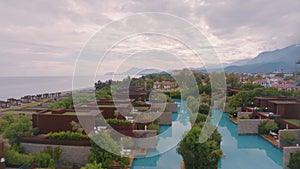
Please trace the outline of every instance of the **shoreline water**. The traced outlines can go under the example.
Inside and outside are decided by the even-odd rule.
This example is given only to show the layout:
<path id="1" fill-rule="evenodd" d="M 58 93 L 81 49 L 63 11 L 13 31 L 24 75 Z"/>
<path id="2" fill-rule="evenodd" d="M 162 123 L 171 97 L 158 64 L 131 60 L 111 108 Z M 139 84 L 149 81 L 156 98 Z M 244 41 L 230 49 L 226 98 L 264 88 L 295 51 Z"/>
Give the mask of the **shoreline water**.
<path id="1" fill-rule="evenodd" d="M 75 81 L 79 84 L 76 84 L 76 88 L 74 88 L 72 83 L 73 77 L 71 76 L 29 76 L 19 77 L 0 77 L 0 100 L 4 101 L 10 98 L 14 98 L 19 99 L 24 96 L 29 95 L 33 95 L 46 93 L 63 92 L 70 92 L 77 89 L 81 89 L 85 88 L 94 87 L 94 83 L 87 84 L 87 82 L 96 81 L 100 80 L 105 81 L 110 79 L 119 80 L 125 76 L 99 76 L 95 77 L 87 76 L 75 77 L 79 79 Z"/>

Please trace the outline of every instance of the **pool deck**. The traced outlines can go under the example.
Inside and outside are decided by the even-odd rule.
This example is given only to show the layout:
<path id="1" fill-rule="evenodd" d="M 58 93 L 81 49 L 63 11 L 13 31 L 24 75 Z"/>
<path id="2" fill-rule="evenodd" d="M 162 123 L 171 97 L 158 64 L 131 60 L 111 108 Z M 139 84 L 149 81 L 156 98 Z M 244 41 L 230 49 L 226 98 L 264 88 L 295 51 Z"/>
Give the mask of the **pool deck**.
<path id="1" fill-rule="evenodd" d="M 229 115 L 230 120 L 234 123 L 237 124 L 238 124 L 238 119 L 233 117 Z"/>
<path id="2" fill-rule="evenodd" d="M 139 151 L 139 155 L 144 156 L 148 155 L 147 154 L 147 149 L 143 148 L 140 148 Z"/>
<path id="3" fill-rule="evenodd" d="M 134 160 L 136 151 L 134 150 L 132 150 L 129 157 L 130 161 L 128 166 L 127 169 L 130 169 L 132 165 L 133 161 Z"/>
<path id="4" fill-rule="evenodd" d="M 180 168 L 182 169 L 186 169 L 185 168 L 183 160 L 180 164 Z"/>
<path id="5" fill-rule="evenodd" d="M 279 147 L 279 142 L 276 141 L 272 136 L 268 135 L 260 135 L 260 136 L 272 144 L 277 147 Z"/>

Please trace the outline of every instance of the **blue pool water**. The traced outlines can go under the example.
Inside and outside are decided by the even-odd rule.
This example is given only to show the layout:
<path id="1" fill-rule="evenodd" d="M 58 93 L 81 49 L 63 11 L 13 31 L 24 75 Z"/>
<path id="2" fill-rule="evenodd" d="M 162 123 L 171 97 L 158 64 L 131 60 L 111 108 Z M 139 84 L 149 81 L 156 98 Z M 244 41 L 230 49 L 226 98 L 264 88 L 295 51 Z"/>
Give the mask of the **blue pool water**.
<path id="1" fill-rule="evenodd" d="M 251 169 L 255 168 L 264 169 L 281 169 L 283 164 L 282 165 L 283 152 L 272 145 L 259 136 L 255 135 L 249 135 L 241 136 L 237 134 L 237 126 L 231 122 L 226 114 L 223 114 L 220 122 L 219 123 L 218 130 L 222 136 L 222 141 L 221 145 L 222 149 L 225 153 L 225 155 L 221 160 L 219 164 L 219 169 Z M 189 121 L 190 114 L 186 108 L 185 101 L 173 100 L 180 104 L 178 113 L 173 113 L 173 121 L 172 126 L 160 126 L 160 131 L 164 134 L 160 134 L 157 150 L 151 150 L 147 152 L 147 156 L 143 158 L 136 158 L 133 163 L 131 169 L 180 169 L 180 164 L 183 160 L 181 156 L 176 151 L 176 146 L 182 137 L 183 133 L 191 128 L 191 125 Z M 214 117 L 223 112 L 214 111 Z M 211 123 L 216 123 L 214 118 Z"/>
<path id="2" fill-rule="evenodd" d="M 218 126 L 218 130 L 222 137 L 221 147 L 225 154 L 225 155 L 221 160 L 219 164 L 219 169 L 251 169 L 255 168 L 264 169 L 282 169 L 283 163 L 283 152 L 258 135 L 238 135 L 237 126 L 228 118 L 227 114 L 223 114 Z M 223 113 L 215 111 L 214 113 Z M 214 120 L 211 122 L 214 123 Z"/>

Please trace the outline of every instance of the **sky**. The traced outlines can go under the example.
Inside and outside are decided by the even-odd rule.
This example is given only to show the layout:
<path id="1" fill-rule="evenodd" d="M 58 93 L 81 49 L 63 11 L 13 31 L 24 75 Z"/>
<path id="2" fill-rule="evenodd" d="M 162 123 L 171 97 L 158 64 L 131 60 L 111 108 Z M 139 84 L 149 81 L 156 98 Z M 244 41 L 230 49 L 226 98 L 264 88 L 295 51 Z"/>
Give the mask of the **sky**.
<path id="1" fill-rule="evenodd" d="M 78 1 L 73 0 L 57 1 L 22 1 L 11 0 L 0 2 L 0 76 L 69 76 L 73 74 L 78 56 L 82 53 L 90 39 L 98 32 L 110 23 L 126 17 L 145 12 L 155 12 L 164 13 L 181 18 L 196 27 L 208 40 L 213 47 L 219 59 L 224 65 L 242 59 L 256 57 L 260 52 L 278 49 L 294 44 L 300 44 L 300 17 L 300 0 L 250 0 L 246 1 L 238 0 L 186 0 L 182 1 L 176 0 L 131 0 L 127 1 L 121 0 L 104 0 L 98 1 L 94 0 Z M 123 71 L 132 67 L 147 66 L 146 62 L 141 64 L 139 60 L 147 60 L 141 56 L 153 57 L 149 67 L 166 69 L 176 67 L 174 62 L 173 67 L 164 63 L 164 58 L 180 57 L 178 53 L 188 60 L 193 60 L 189 53 L 185 53 L 184 46 L 173 39 L 160 36 L 141 35 L 132 37 L 119 44 L 101 64 L 101 73 L 116 71 L 120 67 L 124 68 L 117 71 Z M 124 49 L 135 49 L 131 51 L 126 51 L 126 57 L 136 61 L 128 64 L 124 60 Z M 201 63 L 193 62 L 188 66 L 201 67 Z M 89 67 L 89 61 L 84 66 Z"/>

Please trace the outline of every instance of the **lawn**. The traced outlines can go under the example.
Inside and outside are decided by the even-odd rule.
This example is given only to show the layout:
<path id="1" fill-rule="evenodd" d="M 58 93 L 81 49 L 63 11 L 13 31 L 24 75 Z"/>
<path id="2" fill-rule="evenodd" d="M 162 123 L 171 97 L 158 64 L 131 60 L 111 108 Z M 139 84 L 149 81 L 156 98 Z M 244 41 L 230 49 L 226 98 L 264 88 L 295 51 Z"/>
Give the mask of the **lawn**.
<path id="1" fill-rule="evenodd" d="M 285 121 L 296 126 L 300 126 L 300 120 L 294 119 L 287 119 L 283 120 Z"/>

